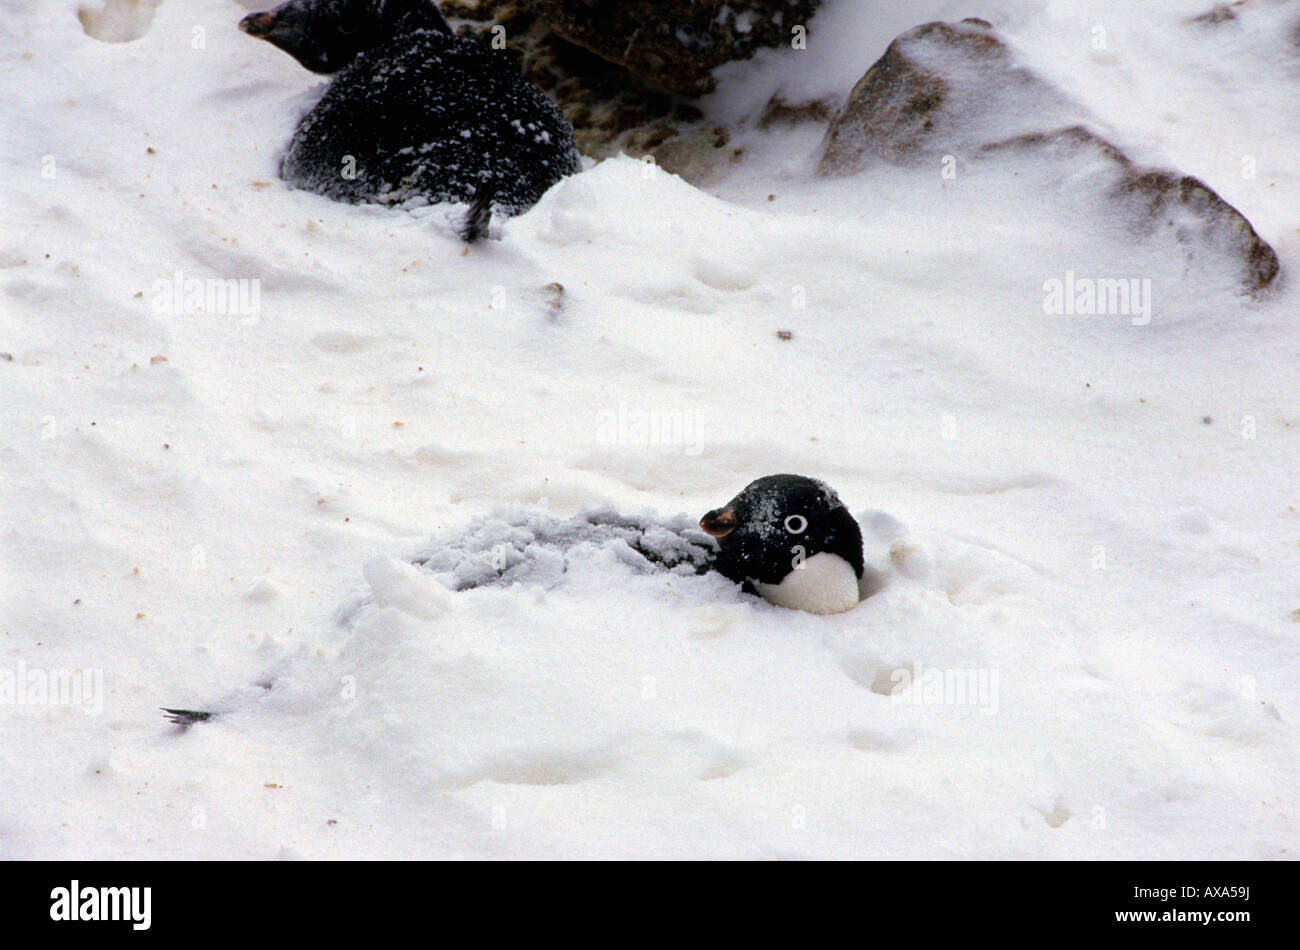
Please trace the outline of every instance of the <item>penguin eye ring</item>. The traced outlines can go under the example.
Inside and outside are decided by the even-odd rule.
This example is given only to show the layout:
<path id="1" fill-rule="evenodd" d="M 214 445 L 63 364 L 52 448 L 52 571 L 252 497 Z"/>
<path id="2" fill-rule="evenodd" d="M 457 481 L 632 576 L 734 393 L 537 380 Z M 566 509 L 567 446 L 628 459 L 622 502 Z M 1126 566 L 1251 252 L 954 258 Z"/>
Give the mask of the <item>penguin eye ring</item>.
<path id="1" fill-rule="evenodd" d="M 794 535 L 802 534 L 808 527 L 807 519 L 801 515 L 796 514 L 787 517 L 784 521 L 784 526 L 787 532 Z"/>

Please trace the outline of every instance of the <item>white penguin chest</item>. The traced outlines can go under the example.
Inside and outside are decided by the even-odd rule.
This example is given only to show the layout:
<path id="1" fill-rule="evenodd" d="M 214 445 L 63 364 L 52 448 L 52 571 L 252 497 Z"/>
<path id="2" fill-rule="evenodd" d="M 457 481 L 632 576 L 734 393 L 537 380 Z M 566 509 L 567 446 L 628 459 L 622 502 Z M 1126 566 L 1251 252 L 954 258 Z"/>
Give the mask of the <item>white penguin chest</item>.
<path id="1" fill-rule="evenodd" d="M 838 555 L 821 552 L 809 558 L 777 584 L 754 582 L 754 587 L 764 599 L 777 606 L 819 614 L 832 614 L 846 611 L 859 604 L 859 583 L 852 566 Z"/>

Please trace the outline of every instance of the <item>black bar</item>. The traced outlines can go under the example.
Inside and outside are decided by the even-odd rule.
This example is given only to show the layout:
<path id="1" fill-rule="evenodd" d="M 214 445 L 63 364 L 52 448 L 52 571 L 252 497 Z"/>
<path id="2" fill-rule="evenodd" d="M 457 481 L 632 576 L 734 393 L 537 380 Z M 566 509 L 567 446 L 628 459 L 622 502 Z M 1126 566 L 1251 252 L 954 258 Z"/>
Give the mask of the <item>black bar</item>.
<path id="1" fill-rule="evenodd" d="M 388 925 L 413 925 L 432 940 L 469 928 L 481 938 L 495 940 L 514 927 L 538 940 L 546 932 L 592 933 L 611 912 L 625 921 L 609 939 L 637 938 L 643 929 L 688 926 L 692 936 L 785 926 L 817 930 L 844 926 L 866 944 L 882 938 L 1081 935 L 1183 938 L 1195 932 L 1232 939 L 1287 922 L 1297 877 L 1294 863 L 1196 862 L 1073 862 L 673 863 L 299 862 L 11 862 L 2 867 L 9 881 L 0 891 L 0 908 L 7 923 L 38 928 L 52 936 L 75 930 L 80 938 L 108 934 L 255 938 L 372 936 Z M 61 888 L 68 892 L 74 879 L 82 896 L 94 888 L 149 888 L 149 929 L 137 929 L 131 920 L 70 921 L 50 919 Z M 1151 920 L 1118 918 L 1134 912 L 1154 914 Z"/>

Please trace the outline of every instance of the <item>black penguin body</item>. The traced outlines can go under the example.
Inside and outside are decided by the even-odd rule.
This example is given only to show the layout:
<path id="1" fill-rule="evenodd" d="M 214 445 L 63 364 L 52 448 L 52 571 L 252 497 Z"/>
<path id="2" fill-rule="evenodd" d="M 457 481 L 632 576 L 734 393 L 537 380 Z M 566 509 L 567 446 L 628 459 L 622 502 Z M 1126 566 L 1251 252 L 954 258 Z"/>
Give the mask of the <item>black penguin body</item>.
<path id="1" fill-rule="evenodd" d="M 252 14 L 240 24 L 247 33 L 268 39 L 316 72 L 338 71 L 322 99 L 298 125 L 282 162 L 281 175 L 290 185 L 348 203 L 465 202 L 515 215 L 531 207 L 552 184 L 580 169 L 572 128 L 554 103 L 523 76 L 506 56 L 452 35 L 428 0 L 293 0 L 268 13 Z"/>
<path id="2" fill-rule="evenodd" d="M 861 528 L 835 492 L 823 482 L 803 476 L 778 473 L 752 482 L 725 506 L 708 512 L 700 522 L 701 528 L 715 538 L 720 548 L 712 566 L 720 573 L 774 603 L 817 613 L 835 613 L 857 604 L 865 569 Z"/>

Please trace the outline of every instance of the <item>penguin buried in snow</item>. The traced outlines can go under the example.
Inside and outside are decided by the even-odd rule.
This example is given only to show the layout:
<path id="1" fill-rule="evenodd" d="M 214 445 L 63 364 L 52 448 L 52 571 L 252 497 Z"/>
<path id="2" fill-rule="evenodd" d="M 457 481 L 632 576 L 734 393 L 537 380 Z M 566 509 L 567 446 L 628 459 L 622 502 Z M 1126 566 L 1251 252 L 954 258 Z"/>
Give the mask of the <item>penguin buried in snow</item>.
<path id="1" fill-rule="evenodd" d="M 872 589 L 873 579 L 865 571 L 862 534 L 859 525 L 831 487 L 817 480 L 798 475 L 778 474 L 756 479 L 723 507 L 710 511 L 700 520 L 700 528 L 715 539 L 720 547 L 712 565 L 719 573 L 778 606 L 820 614 L 842 613 L 857 605 Z"/>
<path id="2" fill-rule="evenodd" d="M 566 520 L 548 519 L 544 524 L 497 521 L 498 534 L 470 531 L 461 545 L 440 544 L 431 555 L 413 562 L 443 577 L 456 590 L 539 582 L 539 575 L 529 572 L 529 557 L 536 558 L 539 549 L 560 557 L 550 568 L 563 576 L 567 552 L 587 550 L 614 543 L 649 571 L 682 574 L 701 574 L 714 570 L 777 606 L 825 615 L 846 612 L 880 588 L 879 577 L 865 566 L 861 528 L 832 488 L 820 481 L 800 475 L 780 474 L 756 479 L 723 507 L 709 511 L 698 524 L 717 546 L 683 520 L 666 521 L 656 517 L 626 517 L 613 512 L 589 512 Z M 169 720 L 184 729 L 211 720 L 275 685 L 266 680 L 206 710 L 165 708 Z M 507 569 L 497 564 L 497 549 L 508 546 L 514 566 Z"/>
<path id="3" fill-rule="evenodd" d="M 571 125 L 547 95 L 521 75 L 505 53 L 489 51 L 473 41 L 455 36 L 431 0 L 291 0 L 269 11 L 249 14 L 240 21 L 240 29 L 285 51 L 312 72 L 335 75 L 321 100 L 301 121 L 282 160 L 281 177 L 292 186 L 350 203 L 463 202 L 472 206 L 461 236 L 470 241 L 486 233 L 493 209 L 510 216 L 527 210 L 558 180 L 579 170 L 580 162 Z"/>

